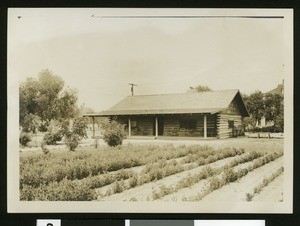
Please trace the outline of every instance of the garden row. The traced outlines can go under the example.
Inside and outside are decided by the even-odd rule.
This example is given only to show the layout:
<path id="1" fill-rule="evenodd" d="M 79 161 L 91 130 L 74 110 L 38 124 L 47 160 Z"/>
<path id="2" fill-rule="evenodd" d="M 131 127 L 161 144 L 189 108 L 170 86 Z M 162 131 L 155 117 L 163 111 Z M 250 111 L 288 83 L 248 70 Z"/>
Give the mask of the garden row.
<path id="1" fill-rule="evenodd" d="M 225 158 L 242 154 L 243 150 L 230 149 L 221 151 L 206 147 L 198 146 L 183 146 L 175 148 L 173 145 L 160 146 L 148 145 L 150 146 L 123 146 L 122 149 L 114 148 L 108 148 L 94 152 L 51 153 L 51 155 L 25 155 L 21 157 L 21 175 L 20 179 L 21 199 L 24 200 L 89 200 L 94 199 L 94 193 L 93 189 L 114 183 L 114 189 L 110 190 L 108 194 L 119 192 L 123 190 L 166 177 L 173 174 Z M 139 175 L 129 168 L 144 165 L 142 172 Z M 128 185 L 123 186 L 124 180 L 128 180 Z M 179 162 L 174 159 L 184 157 Z M 64 189 L 68 189 L 67 194 L 64 195 Z M 89 192 L 89 195 L 83 195 Z M 74 195 L 70 197 L 69 193 Z"/>
<path id="2" fill-rule="evenodd" d="M 118 192 L 107 192 L 106 194 L 98 196 L 98 200 L 109 201 L 121 200 L 134 201 L 168 200 L 182 200 L 188 193 L 191 197 L 193 193 L 197 194 L 201 189 L 206 187 L 214 178 L 220 177 L 220 181 L 225 174 L 229 178 L 237 175 L 233 172 L 238 172 L 239 168 L 245 168 L 250 167 L 251 171 L 255 170 L 251 166 L 259 170 L 260 166 L 268 164 L 283 155 L 282 153 L 264 154 L 253 152 L 225 159 L 198 167 L 194 169 L 181 172 L 175 175 L 163 178 L 160 180 L 154 181 L 135 188 L 131 187 L 128 180 L 117 182 L 111 185 L 109 190 L 118 190 Z"/>

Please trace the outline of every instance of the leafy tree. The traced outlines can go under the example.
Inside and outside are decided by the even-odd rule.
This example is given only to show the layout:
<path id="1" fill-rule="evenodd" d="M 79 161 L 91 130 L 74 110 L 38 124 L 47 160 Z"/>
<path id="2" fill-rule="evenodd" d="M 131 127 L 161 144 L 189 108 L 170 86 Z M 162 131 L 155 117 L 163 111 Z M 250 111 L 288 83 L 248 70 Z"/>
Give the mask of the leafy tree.
<path id="1" fill-rule="evenodd" d="M 252 120 L 252 126 L 255 127 L 256 122 L 260 123 L 261 122 L 261 118 L 265 115 L 265 111 L 264 96 L 262 92 L 260 91 L 256 91 L 256 92 L 251 94 L 247 99 L 246 97 L 245 103 L 251 118 L 250 123 Z"/>
<path id="2" fill-rule="evenodd" d="M 265 102 L 265 117 L 267 121 L 271 121 L 273 124 L 273 129 L 275 133 L 275 131 L 277 126 L 279 126 L 280 130 L 283 131 L 283 117 L 284 105 L 283 96 L 279 94 L 274 94 L 268 93 L 267 95 L 266 93 L 264 104 Z"/>
<path id="3" fill-rule="evenodd" d="M 30 114 L 25 115 L 23 119 L 23 131 L 25 132 L 29 132 L 36 133 L 39 128 L 41 125 L 41 120 L 39 116 L 35 115 L 32 114 L 32 113 L 28 113 Z"/>
<path id="4" fill-rule="evenodd" d="M 78 116 L 79 112 L 79 109 L 78 109 L 76 104 L 78 99 L 77 95 L 77 91 L 69 88 L 65 90 L 64 90 L 61 96 L 60 100 L 58 104 L 58 112 L 57 112 L 60 118 L 70 118 L 76 116 Z"/>
<path id="5" fill-rule="evenodd" d="M 64 82 L 60 76 L 54 75 L 50 70 L 44 70 L 40 72 L 37 80 L 33 78 L 29 78 L 24 82 L 20 84 L 19 90 L 20 112 L 20 124 L 23 128 L 26 121 L 25 119 L 26 115 L 31 114 L 40 117 L 41 121 L 41 125 L 40 129 L 46 131 L 52 119 L 58 119 L 62 118 L 67 119 L 75 117 L 78 113 L 78 109 L 76 104 L 78 99 L 76 91 L 68 88 L 64 88 Z"/>
<path id="6" fill-rule="evenodd" d="M 19 117 L 20 125 L 24 126 L 23 125 L 24 119 L 26 115 L 31 114 L 36 115 L 36 114 L 38 110 L 38 104 L 36 99 L 38 94 L 39 86 L 38 82 L 33 78 L 30 77 L 24 82 L 20 84 L 19 89 Z"/>
<path id="7" fill-rule="evenodd" d="M 199 85 L 194 88 L 197 92 L 204 92 L 211 91 L 213 90 L 209 87 L 207 86 L 203 86 Z"/>
<path id="8" fill-rule="evenodd" d="M 213 90 L 209 87 L 207 86 L 203 86 L 199 85 L 195 87 L 190 87 L 188 91 L 187 89 L 188 94 L 190 92 L 194 93 L 192 92 L 204 92 L 211 91 Z"/>

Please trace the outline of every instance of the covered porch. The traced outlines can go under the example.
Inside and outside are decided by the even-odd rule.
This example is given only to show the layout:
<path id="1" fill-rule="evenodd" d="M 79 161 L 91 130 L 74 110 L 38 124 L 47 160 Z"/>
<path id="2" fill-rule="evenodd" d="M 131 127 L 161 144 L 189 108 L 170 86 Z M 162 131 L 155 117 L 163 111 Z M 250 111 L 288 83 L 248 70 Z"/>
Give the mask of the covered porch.
<path id="1" fill-rule="evenodd" d="M 128 138 L 132 138 L 137 139 L 141 138 L 154 139 L 162 138 L 166 139 L 183 138 L 181 139 L 187 138 L 204 139 L 217 138 L 217 114 L 170 114 L 136 115 L 120 115 L 116 116 L 94 115 L 86 115 L 86 117 L 91 117 L 93 125 L 93 138 L 95 135 L 95 117 L 109 117 L 110 119 L 114 118 L 117 122 L 123 125 Z"/>

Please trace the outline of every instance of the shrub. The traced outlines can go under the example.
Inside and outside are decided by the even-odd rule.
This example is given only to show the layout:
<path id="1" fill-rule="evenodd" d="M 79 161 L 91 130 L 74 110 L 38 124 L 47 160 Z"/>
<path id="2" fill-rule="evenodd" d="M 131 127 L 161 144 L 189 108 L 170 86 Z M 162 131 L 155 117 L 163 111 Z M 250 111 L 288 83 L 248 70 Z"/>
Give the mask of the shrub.
<path id="1" fill-rule="evenodd" d="M 45 154 L 49 154 L 50 151 L 49 150 L 46 146 L 45 142 L 42 142 L 41 144 L 42 152 Z"/>
<path id="2" fill-rule="evenodd" d="M 109 125 L 104 129 L 103 140 L 110 146 L 117 146 L 122 144 L 124 138 L 126 137 L 124 131 L 123 126 L 118 123 L 115 121 L 111 121 Z"/>
<path id="3" fill-rule="evenodd" d="M 94 140 L 94 148 L 97 149 L 99 145 L 99 139 L 97 138 L 95 139 Z"/>
<path id="4" fill-rule="evenodd" d="M 71 121 L 64 121 L 62 124 L 62 135 L 63 133 L 65 143 L 69 149 L 69 150 L 73 151 L 78 147 L 80 140 L 86 137 L 87 137 L 87 127 L 88 129 L 87 123 L 87 119 L 83 118 L 76 118 L 73 120 L 73 124 Z"/>
<path id="5" fill-rule="evenodd" d="M 66 145 L 69 149 L 71 151 L 75 151 L 75 150 L 78 146 L 79 145 L 79 141 L 80 141 L 78 136 L 77 135 L 72 133 L 73 132 L 68 132 L 70 133 L 65 134 L 64 141 Z"/>
<path id="6" fill-rule="evenodd" d="M 244 127 L 243 127 L 240 125 L 235 128 L 237 133 L 237 136 L 245 136 L 245 131 Z"/>
<path id="7" fill-rule="evenodd" d="M 53 131 L 48 131 L 45 135 L 43 139 L 44 143 L 48 145 L 53 145 L 57 144 L 57 142 L 62 140 L 63 135 L 61 131 L 60 130 L 56 131 L 55 131 L 51 130 Z"/>
<path id="8" fill-rule="evenodd" d="M 21 189 L 20 194 L 20 200 L 33 201 L 90 201 L 95 199 L 96 195 L 94 190 L 89 188 L 88 184 L 77 181 L 73 181 L 64 179 L 60 182 L 55 182 L 48 184 L 42 184 L 36 188 L 26 185 Z"/>
<path id="9" fill-rule="evenodd" d="M 20 144 L 23 146 L 27 146 L 27 145 L 32 139 L 31 134 L 26 132 L 21 132 L 19 139 Z"/>

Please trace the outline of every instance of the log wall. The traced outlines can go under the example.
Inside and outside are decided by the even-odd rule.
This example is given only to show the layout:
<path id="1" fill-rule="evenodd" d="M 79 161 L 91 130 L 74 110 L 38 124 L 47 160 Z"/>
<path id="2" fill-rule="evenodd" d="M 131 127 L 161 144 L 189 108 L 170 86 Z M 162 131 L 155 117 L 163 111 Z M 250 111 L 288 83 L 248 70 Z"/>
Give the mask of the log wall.
<path id="1" fill-rule="evenodd" d="M 228 138 L 232 136 L 232 131 L 234 131 L 230 128 L 229 127 L 229 122 L 230 120 L 234 121 L 234 126 L 238 126 L 241 125 L 241 120 L 242 122 L 241 115 L 234 115 L 221 113 L 217 115 L 217 129 L 218 137 L 221 138 Z"/>
<path id="2" fill-rule="evenodd" d="M 164 135 L 167 136 L 181 136 L 200 137 L 204 137 L 204 116 L 199 114 L 200 115 L 182 115 L 178 116 L 174 115 L 164 117 Z M 216 115 L 207 115 L 207 136 L 210 137 L 215 137 L 216 135 Z M 196 129 L 192 129 L 180 128 L 180 121 L 184 121 L 185 120 L 191 120 L 196 121 Z"/>

